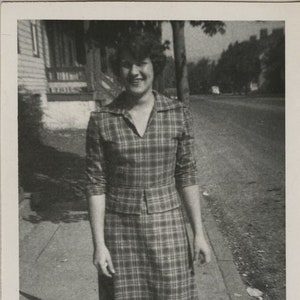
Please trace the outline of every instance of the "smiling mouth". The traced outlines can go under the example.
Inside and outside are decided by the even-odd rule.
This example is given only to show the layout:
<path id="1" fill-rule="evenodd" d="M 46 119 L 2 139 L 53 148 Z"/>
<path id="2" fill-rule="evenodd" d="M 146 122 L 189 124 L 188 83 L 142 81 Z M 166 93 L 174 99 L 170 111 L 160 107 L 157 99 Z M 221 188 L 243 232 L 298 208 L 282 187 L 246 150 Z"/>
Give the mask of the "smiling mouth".
<path id="1" fill-rule="evenodd" d="M 138 85 L 144 80 L 142 79 L 134 79 L 132 80 L 131 80 L 128 82 L 132 85 Z"/>

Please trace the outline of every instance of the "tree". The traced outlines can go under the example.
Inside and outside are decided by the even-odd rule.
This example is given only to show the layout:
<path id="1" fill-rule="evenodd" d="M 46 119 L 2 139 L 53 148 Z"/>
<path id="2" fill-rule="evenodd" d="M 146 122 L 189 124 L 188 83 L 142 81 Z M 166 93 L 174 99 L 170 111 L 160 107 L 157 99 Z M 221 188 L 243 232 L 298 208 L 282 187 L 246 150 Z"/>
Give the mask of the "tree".
<path id="1" fill-rule="evenodd" d="M 220 60 L 218 62 L 216 69 L 216 73 L 218 77 L 218 82 L 222 90 L 228 92 L 239 92 L 237 93 L 246 92 L 247 94 L 249 87 L 249 83 L 252 81 L 257 81 L 260 71 L 259 48 L 257 41 L 253 41 L 249 40 L 251 41 L 237 42 L 234 45 L 230 44 L 228 48 L 222 52 Z"/>
<path id="2" fill-rule="evenodd" d="M 88 40 L 96 40 L 99 44 L 115 48 L 117 44 L 121 37 L 133 31 L 138 30 L 144 30 L 152 33 L 161 38 L 161 25 L 162 21 L 138 21 L 132 20 L 134 21 L 90 21 L 88 30 L 86 35 Z"/>
<path id="3" fill-rule="evenodd" d="M 285 38 L 283 34 L 282 36 L 273 40 L 271 45 L 264 54 L 262 60 L 265 70 L 264 74 L 265 80 L 264 87 L 263 87 L 265 91 L 273 93 L 285 93 Z"/>
<path id="4" fill-rule="evenodd" d="M 185 25 L 185 21 L 171 21 L 173 35 L 174 51 L 175 62 L 176 74 L 176 82 L 178 99 L 183 102 L 189 105 L 189 89 L 187 71 L 187 62 L 185 44 L 184 29 Z M 226 31 L 224 30 L 225 24 L 220 21 L 190 21 L 190 23 L 193 27 L 200 26 L 204 33 L 212 36 L 219 32 L 222 34 Z"/>
<path id="5" fill-rule="evenodd" d="M 174 50 L 175 64 L 176 74 L 176 78 L 177 96 L 180 101 L 187 103 L 189 102 L 189 89 L 187 73 L 187 60 L 186 55 L 185 42 L 184 31 L 185 21 L 171 21 L 173 36 Z"/>
<path id="6" fill-rule="evenodd" d="M 206 58 L 202 58 L 202 59 L 195 64 L 196 63 L 189 63 L 187 67 L 188 67 L 188 78 L 190 90 L 191 94 L 205 94 L 210 92 L 211 86 L 215 84 L 214 76 L 215 70 L 215 63 Z"/>
<path id="7" fill-rule="evenodd" d="M 175 88 L 176 84 L 175 71 L 175 62 L 172 56 L 167 56 L 166 61 L 166 63 L 163 74 L 164 80 L 164 87 L 167 88 Z"/>

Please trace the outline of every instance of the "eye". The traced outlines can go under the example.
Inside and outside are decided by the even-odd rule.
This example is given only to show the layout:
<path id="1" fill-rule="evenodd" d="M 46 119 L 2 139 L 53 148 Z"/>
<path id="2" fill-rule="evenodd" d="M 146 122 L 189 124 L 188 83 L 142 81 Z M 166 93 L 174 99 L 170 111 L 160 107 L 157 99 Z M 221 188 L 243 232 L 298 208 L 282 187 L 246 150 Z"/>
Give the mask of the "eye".
<path id="1" fill-rule="evenodd" d="M 122 60 L 120 64 L 122 68 L 127 68 L 127 69 L 131 68 L 131 63 L 129 61 L 123 60 Z"/>
<path id="2" fill-rule="evenodd" d="M 140 66 L 144 66 L 148 64 L 148 62 L 146 61 L 142 61 L 137 64 Z"/>

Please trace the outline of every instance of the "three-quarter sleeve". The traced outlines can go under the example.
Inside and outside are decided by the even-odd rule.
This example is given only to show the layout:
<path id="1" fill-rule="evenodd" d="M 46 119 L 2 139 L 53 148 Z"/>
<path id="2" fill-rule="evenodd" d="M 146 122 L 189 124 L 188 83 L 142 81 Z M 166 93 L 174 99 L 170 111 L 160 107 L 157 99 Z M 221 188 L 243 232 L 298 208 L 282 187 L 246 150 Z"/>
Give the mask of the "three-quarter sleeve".
<path id="1" fill-rule="evenodd" d="M 105 193 L 106 180 L 105 175 L 105 162 L 103 148 L 103 143 L 101 143 L 101 139 L 96 113 L 91 113 L 88 125 L 86 139 L 86 173 L 87 177 L 86 194 L 87 197 L 94 195 L 100 195 Z"/>
<path id="2" fill-rule="evenodd" d="M 198 178 L 196 158 L 195 152 L 194 137 L 192 114 L 188 108 L 184 106 L 183 109 L 183 129 L 182 134 L 178 141 L 177 151 L 176 156 L 176 162 L 175 175 L 176 185 L 181 188 L 184 187 L 198 184 Z"/>

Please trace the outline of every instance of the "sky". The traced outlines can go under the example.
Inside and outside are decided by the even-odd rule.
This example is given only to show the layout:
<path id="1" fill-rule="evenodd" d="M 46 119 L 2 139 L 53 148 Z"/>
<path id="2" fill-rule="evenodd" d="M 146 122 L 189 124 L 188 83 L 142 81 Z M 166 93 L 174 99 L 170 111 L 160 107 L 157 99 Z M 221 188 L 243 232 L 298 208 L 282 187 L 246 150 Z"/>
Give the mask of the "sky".
<path id="1" fill-rule="evenodd" d="M 257 22 L 253 21 L 224 21 L 226 32 L 222 35 L 218 33 L 212 37 L 205 35 L 200 27 L 193 27 L 186 21 L 185 30 L 186 48 L 188 61 L 197 61 L 204 56 L 213 59 L 217 59 L 223 50 L 227 48 L 229 44 L 238 41 L 248 40 L 251 35 L 256 35 L 258 39 L 260 30 L 264 28 L 268 29 L 268 34 L 271 34 L 273 28 L 284 28 L 284 21 L 267 21 L 263 22 L 261 21 Z M 172 41 L 172 31 L 170 23 L 168 22 L 163 23 L 163 40 L 168 39 L 171 43 L 171 50 L 173 46 Z M 172 55 L 173 51 L 167 51 L 167 55 Z"/>

